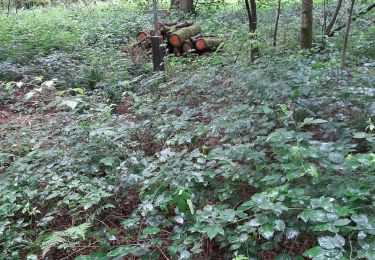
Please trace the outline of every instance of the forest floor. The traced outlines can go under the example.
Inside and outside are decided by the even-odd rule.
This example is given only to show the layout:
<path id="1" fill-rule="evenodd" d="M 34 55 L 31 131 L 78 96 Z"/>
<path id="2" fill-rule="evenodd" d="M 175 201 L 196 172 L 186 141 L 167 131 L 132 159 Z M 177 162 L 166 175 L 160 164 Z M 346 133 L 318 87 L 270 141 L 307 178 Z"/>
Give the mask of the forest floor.
<path id="1" fill-rule="evenodd" d="M 280 23 L 278 47 L 272 47 L 274 10 L 269 6 L 260 6 L 258 41 L 262 56 L 250 63 L 250 41 L 247 31 L 246 15 L 242 7 L 228 5 L 209 10 L 202 8 L 194 18 L 208 35 L 216 35 L 225 40 L 220 50 L 206 55 L 191 54 L 185 57 L 166 56 L 166 72 L 153 73 L 150 55 L 133 56 L 125 50 L 135 42 L 136 31 L 151 27 L 152 17 L 135 7 L 99 4 L 91 7 L 68 9 L 59 8 L 27 10 L 17 14 L 0 16 L 0 259 L 37 259 L 45 256 L 51 259 L 246 259 L 253 258 L 270 259 L 313 258 L 318 259 L 375 258 L 375 61 L 373 12 L 353 23 L 346 70 L 340 68 L 342 33 L 322 41 L 318 30 L 321 20 L 316 19 L 315 48 L 309 51 L 298 51 L 299 11 L 298 5 L 285 6 Z M 323 8 L 317 4 L 314 15 L 319 17 Z M 183 19 L 180 14 L 172 14 L 167 20 Z M 363 9 L 367 4 L 358 3 L 356 11 Z"/>

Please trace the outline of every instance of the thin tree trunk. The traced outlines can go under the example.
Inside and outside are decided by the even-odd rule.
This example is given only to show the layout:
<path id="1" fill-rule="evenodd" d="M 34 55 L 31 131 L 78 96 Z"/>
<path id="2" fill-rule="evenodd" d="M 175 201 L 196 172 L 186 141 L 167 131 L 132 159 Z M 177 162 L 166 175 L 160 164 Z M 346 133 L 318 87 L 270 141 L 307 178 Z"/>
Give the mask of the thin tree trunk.
<path id="1" fill-rule="evenodd" d="M 324 50 L 325 46 L 325 34 L 327 26 L 327 22 L 328 14 L 327 8 L 328 4 L 328 0 L 323 0 L 323 20 L 322 37 L 322 47 Z"/>
<path id="2" fill-rule="evenodd" d="M 351 0 L 351 2 L 346 11 L 346 28 L 344 36 L 344 42 L 342 52 L 342 59 L 341 68 L 344 69 L 346 64 L 346 54 L 348 42 L 349 34 L 350 27 L 353 10 L 354 8 L 355 0 Z"/>
<path id="3" fill-rule="evenodd" d="M 327 27 L 327 21 L 328 15 L 327 10 L 328 0 L 324 0 L 323 5 L 323 31 L 325 34 Z"/>
<path id="4" fill-rule="evenodd" d="M 8 0 L 8 9 L 7 7 L 8 11 L 8 15 L 10 12 L 10 6 L 11 0 Z"/>
<path id="5" fill-rule="evenodd" d="M 364 10 L 360 12 L 351 19 L 352 22 L 355 21 L 361 16 L 367 13 L 373 9 L 374 7 L 375 9 L 375 4 L 372 4 L 370 5 Z M 335 33 L 341 30 L 346 27 L 346 23 L 342 25 L 341 25 L 335 29 L 327 36 L 332 37 L 333 37 Z"/>
<path id="6" fill-rule="evenodd" d="M 257 28 L 257 11 L 256 0 L 250 0 L 251 13 L 252 19 L 253 28 L 253 32 L 255 32 Z"/>
<path id="7" fill-rule="evenodd" d="M 302 4 L 301 25 L 301 48 L 304 49 L 308 49 L 312 48 L 313 32 L 313 12 L 312 14 L 313 6 L 313 0 L 302 0 Z"/>
<path id="8" fill-rule="evenodd" d="M 278 3 L 277 15 L 276 19 L 274 32 L 273 39 L 273 46 L 277 47 L 277 36 L 278 28 L 279 20 L 281 9 L 281 0 L 279 0 Z"/>
<path id="9" fill-rule="evenodd" d="M 249 26 L 249 31 L 252 32 L 253 32 L 253 23 L 252 18 L 251 11 L 249 3 L 249 0 L 245 0 L 245 4 L 248 18 Z"/>
<path id="10" fill-rule="evenodd" d="M 245 4 L 248 17 L 250 36 L 251 41 L 256 39 L 257 22 L 257 14 L 256 1 L 254 0 L 245 0 Z M 251 60 L 255 60 L 259 55 L 259 49 L 257 44 L 255 43 L 251 43 Z"/>
<path id="11" fill-rule="evenodd" d="M 335 11 L 330 21 L 325 29 L 325 35 L 329 35 L 336 21 L 340 10 L 342 5 L 342 0 L 338 0 Z"/>

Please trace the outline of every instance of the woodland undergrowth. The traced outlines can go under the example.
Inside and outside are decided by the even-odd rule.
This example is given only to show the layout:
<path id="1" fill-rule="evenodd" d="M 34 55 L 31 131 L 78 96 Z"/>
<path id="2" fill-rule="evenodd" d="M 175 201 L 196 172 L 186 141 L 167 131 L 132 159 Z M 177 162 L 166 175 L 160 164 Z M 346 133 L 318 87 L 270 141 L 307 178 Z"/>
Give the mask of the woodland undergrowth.
<path id="1" fill-rule="evenodd" d="M 151 15 L 122 4 L 100 5 L 71 10 L 62 8 L 38 9 L 0 17 L 0 172 L 0 259 L 37 259 L 44 256 L 53 259 L 245 259 L 253 258 L 270 259 L 355 259 L 375 259 L 375 59 L 374 46 L 375 28 L 370 19 L 359 19 L 353 23 L 347 70 L 340 69 L 342 35 L 321 40 L 319 36 L 319 19 L 316 28 L 316 46 L 310 51 L 298 51 L 298 9 L 292 4 L 286 6 L 281 18 L 278 48 L 271 47 L 273 16 L 269 5 L 260 6 L 258 42 L 261 52 L 259 59 L 250 63 L 250 46 L 254 43 L 247 34 L 246 13 L 237 6 L 224 6 L 214 10 L 202 8 L 192 19 L 197 20 L 206 31 L 224 38 L 224 43 L 217 52 L 206 55 L 192 54 L 186 57 L 166 56 L 166 72 L 152 73 L 150 56 L 132 57 L 126 47 L 135 42 L 134 35 L 140 29 L 151 25 Z M 177 19 L 182 14 L 173 14 L 169 19 Z"/>

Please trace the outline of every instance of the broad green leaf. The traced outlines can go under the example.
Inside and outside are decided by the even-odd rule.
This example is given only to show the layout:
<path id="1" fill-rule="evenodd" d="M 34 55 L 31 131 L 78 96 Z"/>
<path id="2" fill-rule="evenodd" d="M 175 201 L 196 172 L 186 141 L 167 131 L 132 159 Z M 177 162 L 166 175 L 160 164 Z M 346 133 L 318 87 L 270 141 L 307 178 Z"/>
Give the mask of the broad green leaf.
<path id="1" fill-rule="evenodd" d="M 224 229 L 222 227 L 218 226 L 207 226 L 202 229 L 202 230 L 205 234 L 206 233 L 210 240 L 211 240 L 219 234 L 224 235 Z"/>
<path id="2" fill-rule="evenodd" d="M 329 249 L 342 248 L 345 244 L 345 239 L 341 236 L 337 234 L 333 237 L 328 236 L 320 237 L 318 239 L 319 244 L 322 248 L 326 249 L 331 250 Z"/>
<path id="3" fill-rule="evenodd" d="M 73 88 L 72 90 L 77 93 L 82 94 L 80 95 L 84 94 L 84 89 L 82 88 L 76 87 L 78 88 Z"/>
<path id="4" fill-rule="evenodd" d="M 122 246 L 115 249 L 108 253 L 108 256 L 113 257 L 121 257 L 126 256 L 130 254 L 134 248 L 133 246 Z"/>
<path id="5" fill-rule="evenodd" d="M 108 260 L 111 258 L 107 256 L 104 252 L 100 251 L 101 252 L 96 252 L 89 255 L 84 255 L 75 257 L 74 259 L 77 260 Z"/>
<path id="6" fill-rule="evenodd" d="M 260 235 L 264 237 L 264 238 L 268 240 L 272 238 L 274 234 L 274 230 L 272 225 L 268 224 L 261 226 L 258 230 Z"/>
<path id="7" fill-rule="evenodd" d="M 160 233 L 160 229 L 156 227 L 147 227 L 143 229 L 142 236 L 145 237 L 146 237 L 150 235 L 154 235 Z"/>
<path id="8" fill-rule="evenodd" d="M 350 222 L 351 224 L 351 220 L 346 218 L 344 219 L 339 219 L 334 222 L 334 225 L 337 226 L 345 226 L 349 224 Z"/>
<path id="9" fill-rule="evenodd" d="M 311 248 L 307 250 L 303 253 L 303 256 L 308 257 L 314 259 L 322 256 L 323 254 L 322 248 L 318 246 Z"/>

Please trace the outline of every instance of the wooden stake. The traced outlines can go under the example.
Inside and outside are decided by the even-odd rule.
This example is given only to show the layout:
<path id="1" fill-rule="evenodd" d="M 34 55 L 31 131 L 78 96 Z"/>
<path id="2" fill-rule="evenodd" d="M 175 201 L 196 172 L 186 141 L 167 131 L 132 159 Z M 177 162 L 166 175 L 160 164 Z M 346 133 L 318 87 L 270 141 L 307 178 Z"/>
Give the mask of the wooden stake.
<path id="1" fill-rule="evenodd" d="M 160 45 L 162 42 L 162 37 L 160 36 L 152 36 L 151 39 L 152 46 L 153 60 L 153 65 L 154 71 L 163 71 L 164 69 L 164 64 L 163 60 L 164 56 L 164 52 L 163 47 L 162 49 Z"/>

